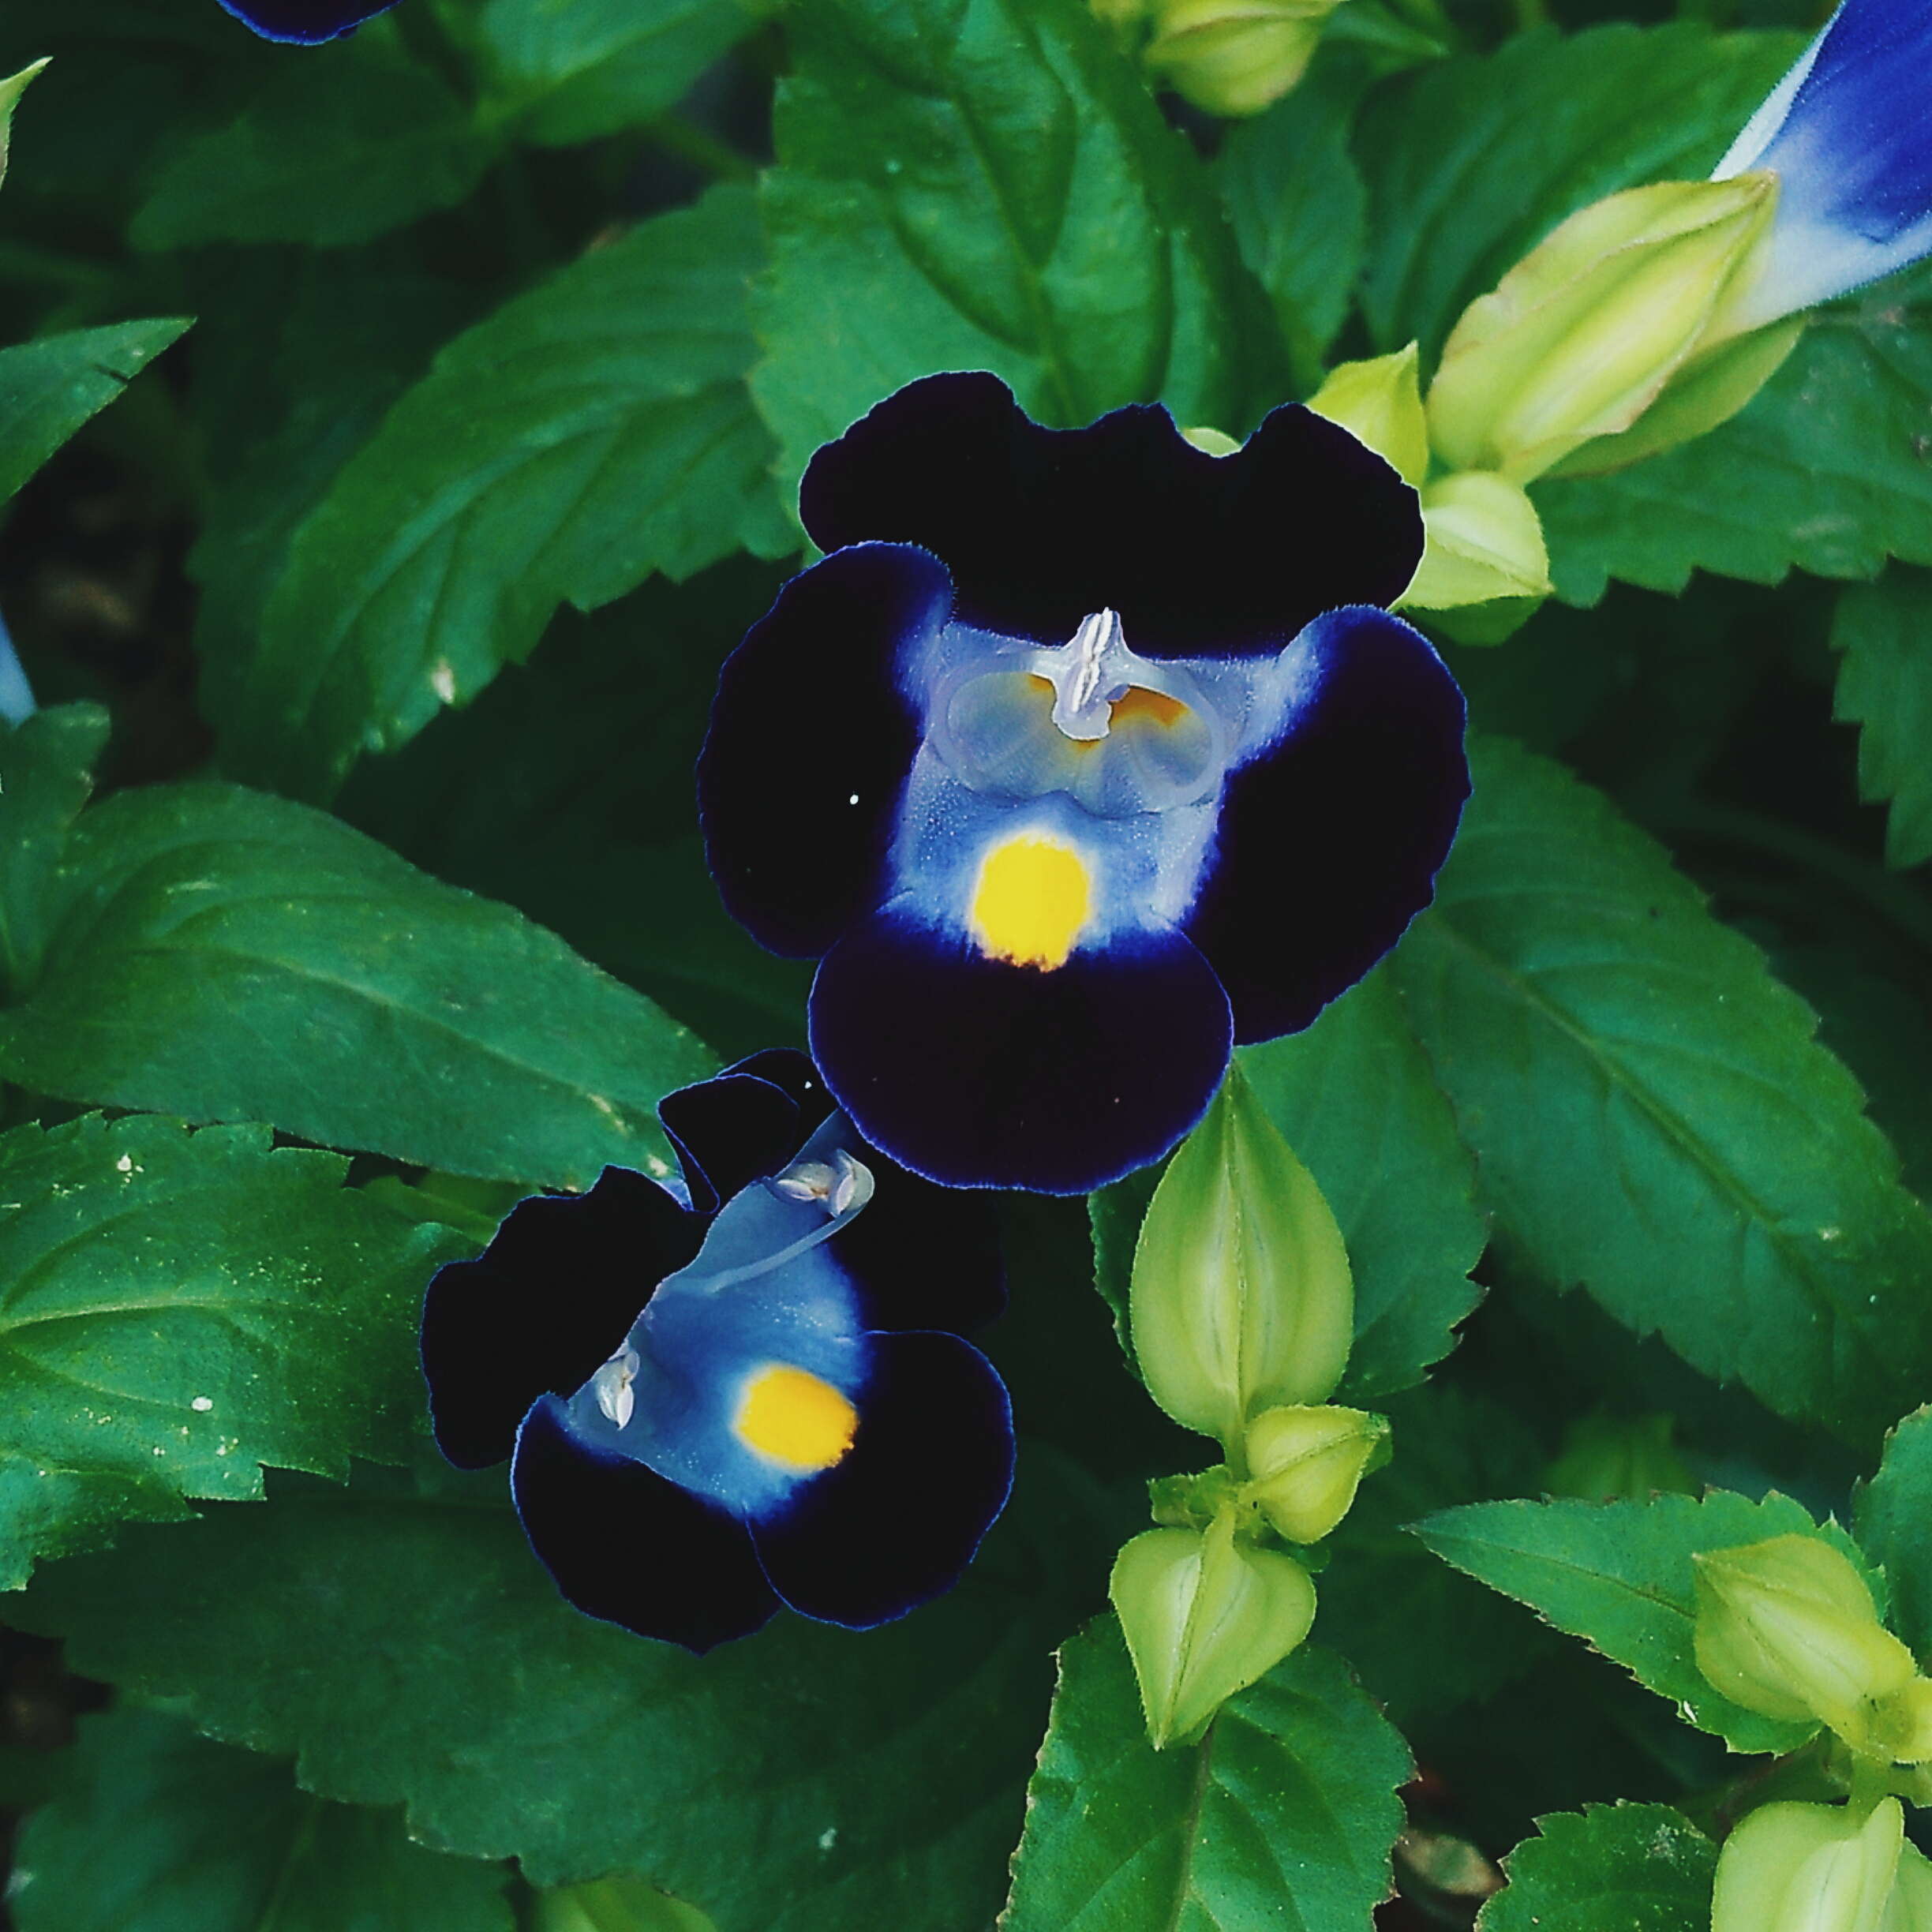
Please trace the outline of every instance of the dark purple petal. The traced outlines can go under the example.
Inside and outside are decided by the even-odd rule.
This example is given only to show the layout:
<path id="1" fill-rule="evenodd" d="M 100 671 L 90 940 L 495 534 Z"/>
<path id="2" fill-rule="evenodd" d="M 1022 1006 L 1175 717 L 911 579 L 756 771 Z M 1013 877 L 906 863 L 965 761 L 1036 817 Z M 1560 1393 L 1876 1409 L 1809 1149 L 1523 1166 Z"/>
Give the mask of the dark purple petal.
<path id="1" fill-rule="evenodd" d="M 868 1147 L 863 1157 L 874 1170 L 876 1189 L 868 1205 L 829 1244 L 829 1251 L 845 1271 L 859 1294 L 865 1324 L 878 1330 L 936 1329 L 964 1334 L 996 1318 L 1005 1305 L 1004 1263 L 994 1204 L 984 1193 L 939 1186 Z"/>
<path id="2" fill-rule="evenodd" d="M 349 32 L 362 23 L 389 9 L 398 0 L 219 0 L 223 9 L 263 37 L 275 41 L 305 44 L 320 43 Z"/>
<path id="3" fill-rule="evenodd" d="M 1085 429 L 1056 432 L 1032 424 L 996 376 L 947 373 L 906 386 L 814 457 L 800 488 L 802 520 L 823 549 L 877 540 L 919 545 L 942 560 L 953 576 L 960 619 L 978 627 L 1055 644 L 1066 642 L 1085 615 L 1109 608 L 1121 613 L 1128 646 L 1145 656 L 1180 657 L 1279 649 L 1319 612 L 1346 603 L 1390 603 L 1406 587 L 1422 552 L 1422 530 L 1416 492 L 1350 434 L 1297 405 L 1276 409 L 1237 454 L 1212 458 L 1185 442 L 1165 409 L 1144 405 L 1114 411 Z"/>
<path id="4" fill-rule="evenodd" d="M 599 1454 L 578 1441 L 568 1428 L 563 1402 L 547 1395 L 534 1406 L 517 1436 L 511 1475 L 513 1494 L 525 1533 L 567 1601 L 586 1614 L 700 1653 L 762 1627 L 778 1607 L 741 1522 L 630 1458 Z"/>
<path id="5" fill-rule="evenodd" d="M 658 1282 L 695 1256 L 706 1224 L 653 1182 L 628 1170 L 610 1167 L 585 1196 L 537 1196 L 517 1204 L 479 1257 L 444 1266 L 429 1284 L 424 1309 L 421 1350 L 437 1444 L 458 1467 L 481 1468 L 510 1455 L 522 1414 L 545 1391 L 572 1392 L 620 1346 Z"/>
<path id="6" fill-rule="evenodd" d="M 833 1111 L 833 1103 L 814 1065 L 807 1054 L 794 1048 L 770 1048 L 751 1055 L 724 1070 L 729 1074 L 750 1076 L 767 1081 L 790 1095 L 799 1109 L 801 1143 Z"/>
<path id="7" fill-rule="evenodd" d="M 710 1215 L 745 1185 L 779 1172 L 788 1165 L 806 1136 L 797 1102 L 778 1085 L 751 1073 L 734 1069 L 668 1095 L 657 1109 L 660 1122 L 677 1151 L 694 1212 Z"/>
<path id="8" fill-rule="evenodd" d="M 971 945 L 888 912 L 856 927 L 822 961 L 811 996 L 810 1023 L 814 1055 L 835 1097 L 867 1140 L 901 1164 L 945 1186 L 1020 1188 L 1055 1194 L 1087 1192 L 1160 1157 L 1200 1118 L 1226 1070 L 1231 1035 L 1227 1000 L 1211 968 L 1184 936 L 1146 934 L 1079 951 L 1053 972 L 988 960 Z"/>
<path id="9" fill-rule="evenodd" d="M 1434 877 L 1447 855 L 1469 789 L 1462 695 L 1431 645 L 1410 626 L 1380 610 L 1355 608 L 1323 616 L 1298 641 L 1312 665 L 1310 689 L 1279 745 L 1235 772 L 1226 790 L 1211 871 L 1186 929 L 1219 975 L 1234 1008 L 1236 1040 L 1245 1043 L 1300 1030 L 1387 953 L 1432 896 Z"/>
<path id="10" fill-rule="evenodd" d="M 879 868 L 894 827 L 896 807 L 919 742 L 922 723 L 899 689 L 898 669 L 908 650 L 946 622 L 952 591 L 945 569 L 929 555 L 909 547 L 869 544 L 829 557 L 791 581 L 724 665 L 697 773 L 698 808 L 711 871 L 727 909 L 768 949 L 795 957 L 818 954 L 875 902 Z"/>
<path id="11" fill-rule="evenodd" d="M 864 1629 L 892 1619 L 949 1589 L 958 1580 L 1005 1503 L 1013 1477 L 1013 1440 L 1008 1395 L 998 1374 L 975 1348 L 949 1335 L 908 1333 L 877 1337 L 872 1371 L 859 1402 L 860 1421 L 852 1451 L 837 1467 L 802 1486 L 781 1512 L 751 1525 L 751 1537 L 771 1585 L 790 1608 L 820 1620 Z"/>

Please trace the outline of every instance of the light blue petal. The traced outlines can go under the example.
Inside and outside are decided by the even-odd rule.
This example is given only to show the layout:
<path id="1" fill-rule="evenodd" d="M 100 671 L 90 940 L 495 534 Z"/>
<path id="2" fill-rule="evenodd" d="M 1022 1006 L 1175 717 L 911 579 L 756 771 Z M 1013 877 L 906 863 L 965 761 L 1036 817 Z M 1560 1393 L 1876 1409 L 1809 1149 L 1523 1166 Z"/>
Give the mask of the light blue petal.
<path id="1" fill-rule="evenodd" d="M 1910 264 L 1932 251 L 1932 7 L 1923 0 L 1848 0 L 1750 122 L 1713 174 L 1715 180 L 1765 168 L 1779 175 L 1780 194 L 1766 265 L 1737 323 L 1750 328 L 1812 306 Z"/>
<path id="2" fill-rule="evenodd" d="M 35 713 L 39 706 L 3 620 L 0 620 L 0 716 L 15 726 Z"/>

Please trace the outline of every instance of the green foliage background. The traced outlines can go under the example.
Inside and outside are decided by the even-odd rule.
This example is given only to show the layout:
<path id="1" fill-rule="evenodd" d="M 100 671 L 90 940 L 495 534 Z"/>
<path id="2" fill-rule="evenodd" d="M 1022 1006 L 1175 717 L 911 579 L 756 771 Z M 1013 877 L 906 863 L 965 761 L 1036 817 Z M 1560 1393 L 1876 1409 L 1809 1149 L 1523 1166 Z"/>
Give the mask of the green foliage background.
<path id="1" fill-rule="evenodd" d="M 987 1343 L 1015 1392 L 1024 1474 L 1011 1511 L 958 1592 L 866 1637 L 788 1619 L 702 1661 L 587 1621 L 559 1601 L 490 1474 L 457 1478 L 428 1447 L 413 1331 L 422 1284 L 530 1189 L 586 1185 L 607 1162 L 667 1172 L 655 1102 L 740 1052 L 802 1038 L 805 972 L 762 953 L 720 910 L 703 867 L 688 779 L 718 665 L 804 552 L 792 492 L 811 451 L 900 384 L 941 368 L 990 368 L 1052 424 L 1140 400 L 1239 435 L 1342 358 L 1440 343 L 1458 313 L 1567 213 L 1625 185 L 1704 173 L 1816 24 L 1799 0 L 1728 6 L 1347 0 L 1301 88 L 1231 128 L 1163 102 L 1080 0 L 425 0 L 318 50 L 267 47 L 203 0 L 8 0 L 0 74 L 51 53 L 17 116 L 0 243 L 0 606 L 45 708 L 0 743 L 0 1609 L 12 1727 L 0 1735 L 20 1932 L 1141 1932 L 1468 1926 L 1507 1859 L 1485 1932 L 1697 1932 L 1739 1751 L 1804 1752 L 1810 1733 L 1730 1705 L 1698 1676 L 1688 1639 L 1692 1552 L 1816 1526 L 1864 1563 L 1908 1643 L 1932 1648 L 1932 276 L 1920 270 L 1832 305 L 1746 412 L 1703 440 L 1601 480 L 1539 483 L 1559 596 L 1500 648 L 1443 648 L 1471 698 L 1477 790 L 1437 898 L 1387 962 L 1299 1036 L 1245 1051 L 1248 1079 L 1334 1205 L 1357 1272 L 1358 1343 L 1341 1397 L 1389 1410 L 1396 1453 L 1327 1548 L 1316 1643 L 1233 1702 L 1199 1746 L 1151 1753 L 1104 1585 L 1148 1478 L 1206 1456 L 1148 1403 L 1110 1328 L 1151 1174 L 1079 1204 L 1007 1204 L 1013 1305 Z M 1574 1426 L 1663 1417 L 1685 1495 L 1559 1495 Z"/>

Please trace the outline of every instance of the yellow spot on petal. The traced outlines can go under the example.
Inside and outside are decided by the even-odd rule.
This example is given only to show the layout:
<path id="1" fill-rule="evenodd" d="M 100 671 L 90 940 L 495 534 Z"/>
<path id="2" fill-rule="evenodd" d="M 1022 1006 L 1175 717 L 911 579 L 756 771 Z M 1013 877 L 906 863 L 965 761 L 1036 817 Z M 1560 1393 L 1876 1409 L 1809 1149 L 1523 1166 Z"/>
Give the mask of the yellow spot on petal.
<path id="1" fill-rule="evenodd" d="M 989 851 L 982 862 L 970 905 L 970 926 L 983 952 L 990 957 L 1049 971 L 1063 966 L 1091 911 L 1091 882 L 1087 863 L 1073 848 L 1038 833 L 1020 833 Z"/>
<path id="2" fill-rule="evenodd" d="M 841 1391 L 811 1373 L 789 1365 L 773 1364 L 755 1372 L 744 1386 L 733 1426 L 740 1440 L 758 1453 L 799 1470 L 820 1470 L 837 1465 L 851 1448 L 857 1425 L 856 1410 Z"/>
<path id="3" fill-rule="evenodd" d="M 1121 697 L 1110 702 L 1110 725 L 1118 726 L 1139 718 L 1164 728 L 1170 727 L 1187 713 L 1189 708 L 1184 702 L 1148 687 L 1131 685 Z"/>

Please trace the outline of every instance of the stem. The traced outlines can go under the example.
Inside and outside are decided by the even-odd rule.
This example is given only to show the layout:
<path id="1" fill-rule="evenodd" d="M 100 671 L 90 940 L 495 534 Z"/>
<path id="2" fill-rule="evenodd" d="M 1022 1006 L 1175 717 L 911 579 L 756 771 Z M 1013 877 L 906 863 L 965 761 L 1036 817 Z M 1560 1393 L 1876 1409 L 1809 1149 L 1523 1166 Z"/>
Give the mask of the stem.
<path id="1" fill-rule="evenodd" d="M 1848 1808 L 1852 1817 L 1862 1822 L 1889 1794 L 1889 1769 L 1883 1764 L 1860 1754 L 1853 1755 Z"/>
<path id="2" fill-rule="evenodd" d="M 650 124 L 645 133 L 657 147 L 699 169 L 715 180 L 748 183 L 755 180 L 758 171 L 753 163 L 727 143 L 675 113 L 664 116 Z"/>

